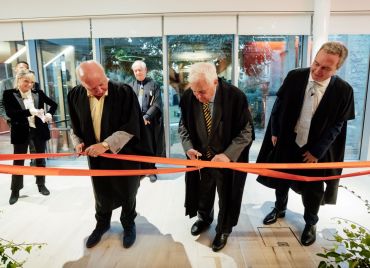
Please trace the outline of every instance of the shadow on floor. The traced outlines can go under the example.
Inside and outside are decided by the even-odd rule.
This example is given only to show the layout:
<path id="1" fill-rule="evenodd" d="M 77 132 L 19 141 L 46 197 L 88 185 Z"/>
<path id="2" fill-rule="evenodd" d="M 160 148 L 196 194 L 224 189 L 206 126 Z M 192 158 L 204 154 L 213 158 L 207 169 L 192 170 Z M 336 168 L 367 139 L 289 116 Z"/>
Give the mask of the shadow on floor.
<path id="1" fill-rule="evenodd" d="M 103 237 L 98 245 L 91 249 L 84 249 L 84 256 L 77 260 L 68 262 L 63 265 L 64 268 L 101 267 L 188 267 L 192 267 L 182 244 L 174 241 L 171 235 L 164 235 L 152 224 L 148 222 L 146 218 L 139 215 L 136 219 L 137 238 L 134 245 L 128 249 L 123 248 L 122 244 L 123 232 L 121 224 L 116 221 L 111 223 L 111 228 Z M 85 244 L 87 237 L 82 243 Z"/>

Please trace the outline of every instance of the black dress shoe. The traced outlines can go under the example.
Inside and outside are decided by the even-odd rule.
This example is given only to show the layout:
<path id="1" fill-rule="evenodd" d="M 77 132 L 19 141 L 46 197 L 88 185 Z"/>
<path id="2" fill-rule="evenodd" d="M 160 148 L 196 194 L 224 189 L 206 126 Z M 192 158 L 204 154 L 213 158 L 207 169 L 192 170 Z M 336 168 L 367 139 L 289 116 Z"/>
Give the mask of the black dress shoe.
<path id="1" fill-rule="evenodd" d="M 229 234 L 227 233 L 217 233 L 212 244 L 212 250 L 215 252 L 221 250 L 226 245 Z"/>
<path id="2" fill-rule="evenodd" d="M 15 204 L 18 200 L 19 196 L 19 190 L 12 190 L 11 195 L 9 200 L 9 204 L 11 205 Z"/>
<path id="3" fill-rule="evenodd" d="M 278 209 L 274 208 L 273 209 L 269 214 L 267 214 L 263 221 L 263 224 L 267 225 L 275 223 L 277 220 L 277 218 L 281 218 L 285 217 L 285 210 L 283 211 L 279 211 Z"/>
<path id="4" fill-rule="evenodd" d="M 109 230 L 110 226 L 109 225 L 104 227 L 99 227 L 95 228 L 89 237 L 86 242 L 86 246 L 87 248 L 91 248 L 98 244 L 100 242 L 101 238 L 105 232 Z"/>
<path id="5" fill-rule="evenodd" d="M 136 228 L 134 224 L 133 226 L 124 228 L 123 242 L 123 246 L 124 248 L 128 248 L 132 246 L 134 243 L 136 239 Z"/>
<path id="6" fill-rule="evenodd" d="M 38 185 L 38 189 L 41 194 L 44 195 L 49 195 L 50 193 L 50 192 L 46 187 L 45 185 Z"/>
<path id="7" fill-rule="evenodd" d="M 316 238 L 316 225 L 314 225 L 306 224 L 304 230 L 302 234 L 301 241 L 302 245 L 306 246 L 310 246 L 311 245 L 315 242 Z"/>
<path id="8" fill-rule="evenodd" d="M 208 228 L 210 224 L 209 224 L 206 222 L 202 220 L 198 220 L 192 225 L 191 230 L 191 234 L 195 236 L 198 235 L 204 231 Z"/>

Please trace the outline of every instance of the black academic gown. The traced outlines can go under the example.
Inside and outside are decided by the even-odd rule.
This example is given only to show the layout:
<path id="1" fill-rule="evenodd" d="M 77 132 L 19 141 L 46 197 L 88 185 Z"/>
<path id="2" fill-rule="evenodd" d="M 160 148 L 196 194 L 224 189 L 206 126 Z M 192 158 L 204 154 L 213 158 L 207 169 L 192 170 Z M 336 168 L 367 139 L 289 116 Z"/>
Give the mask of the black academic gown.
<path id="1" fill-rule="evenodd" d="M 142 102 L 142 115 L 146 117 L 151 123 L 148 125 L 146 125 L 146 129 L 151 140 L 153 145 L 154 154 L 157 156 L 164 157 L 166 156 L 165 146 L 163 116 L 163 105 L 162 101 L 161 90 L 154 80 L 150 78 L 146 77 L 142 82 L 144 91 Z M 133 89 L 138 96 L 140 86 L 140 82 L 135 79 L 130 85 Z"/>
<path id="2" fill-rule="evenodd" d="M 340 132 L 334 141 L 319 160 L 319 162 L 340 162 L 344 160 L 344 155 L 347 126 L 347 121 L 354 118 L 354 100 L 352 87 L 338 76 L 333 76 L 327 88 L 317 109 L 312 118 L 307 145 L 305 146 L 305 150 L 312 151 L 324 138 L 329 129 L 339 122 L 345 122 Z M 305 90 L 308 82 L 310 69 L 308 68 L 294 70 L 289 72 L 281 87 L 277 93 L 280 103 L 278 141 L 275 147 L 272 145 L 271 138 L 271 118 L 270 118 L 262 145 L 257 160 L 260 163 L 288 163 L 293 162 L 290 149 L 295 142 L 295 135 L 294 128 L 299 118 L 304 99 Z M 306 183 L 299 183 L 290 181 L 260 176 L 256 180 L 264 185 L 271 188 L 276 188 L 282 185 L 288 185 L 299 193 Z M 285 170 L 285 172 L 310 176 L 316 176 L 321 177 L 341 174 L 342 169 L 323 169 L 319 170 Z M 337 191 L 339 180 L 325 181 L 327 185 L 325 191 L 323 203 L 332 204 L 336 204 Z"/>
<path id="3" fill-rule="evenodd" d="M 222 149 L 218 153 L 222 153 L 229 146 L 232 141 L 240 132 L 248 122 L 252 125 L 252 119 L 248 109 L 248 105 L 246 97 L 243 92 L 233 86 L 226 83 L 219 79 L 219 85 L 216 92 L 216 98 L 221 99 L 221 113 L 215 116 L 212 120 L 212 132 L 217 131 L 216 129 L 222 128 L 223 138 L 223 142 Z M 228 187 L 232 190 L 228 194 L 227 203 L 227 207 L 229 215 L 228 223 L 230 227 L 237 224 L 240 212 L 241 204 L 246 177 L 247 173 L 224 169 L 225 178 L 229 183 Z M 205 156 L 204 146 L 198 137 L 195 119 L 199 116 L 194 114 L 195 109 L 194 107 L 198 102 L 191 90 L 186 90 L 180 100 L 180 107 L 182 115 L 182 121 L 189 133 L 194 149 L 204 153 Z M 199 171 L 186 172 L 185 179 L 186 186 L 185 201 L 186 215 L 193 217 L 197 215 L 199 201 Z M 252 141 L 249 145 L 245 147 L 237 161 L 238 162 L 248 162 L 249 156 L 249 151 Z M 251 138 L 254 139 L 254 132 Z"/>
<path id="4" fill-rule="evenodd" d="M 146 152 L 147 141 L 142 135 L 144 126 L 137 98 L 132 89 L 127 85 L 109 81 L 108 86 L 108 94 L 105 98 L 101 123 L 101 133 L 100 142 L 117 131 L 124 131 L 134 136 L 130 140 L 119 152 L 119 154 L 151 154 Z M 105 213 L 123 205 L 124 201 L 128 199 L 128 195 L 133 199 L 136 195 L 137 189 L 139 186 L 139 176 L 108 176 L 106 177 L 92 177 L 92 181 L 94 190 L 97 211 Z M 71 121 L 74 133 L 84 142 L 86 148 L 96 143 L 91 116 L 89 101 L 87 94 L 86 89 L 79 85 L 72 89 L 68 95 L 68 101 Z M 101 157 L 88 157 L 88 161 L 90 169 L 111 169 L 115 170 L 140 169 L 140 163 L 131 161 L 118 160 Z"/>

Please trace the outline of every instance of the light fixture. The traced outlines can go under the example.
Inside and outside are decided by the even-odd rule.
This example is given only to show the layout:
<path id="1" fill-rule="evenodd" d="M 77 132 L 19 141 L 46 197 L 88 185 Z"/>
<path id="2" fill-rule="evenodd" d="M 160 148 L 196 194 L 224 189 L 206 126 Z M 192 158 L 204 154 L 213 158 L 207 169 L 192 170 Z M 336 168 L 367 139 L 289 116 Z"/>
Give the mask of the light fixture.
<path id="1" fill-rule="evenodd" d="M 73 50 L 74 50 L 74 47 L 73 46 L 69 46 L 63 50 L 49 61 L 45 64 L 42 66 L 45 68 L 52 63 L 57 59 L 63 55 L 68 53 Z"/>
<path id="2" fill-rule="evenodd" d="M 3 63 L 8 64 L 12 62 L 19 57 L 24 53 L 25 53 L 27 48 L 26 47 L 25 45 L 24 47 L 19 50 L 7 59 L 7 60 Z"/>

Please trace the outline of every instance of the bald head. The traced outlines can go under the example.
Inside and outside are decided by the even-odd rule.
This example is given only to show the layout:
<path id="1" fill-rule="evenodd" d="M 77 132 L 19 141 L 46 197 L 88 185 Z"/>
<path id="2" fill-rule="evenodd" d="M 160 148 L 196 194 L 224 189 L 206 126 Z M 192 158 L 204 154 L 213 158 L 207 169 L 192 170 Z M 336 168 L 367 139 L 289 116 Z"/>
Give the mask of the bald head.
<path id="1" fill-rule="evenodd" d="M 91 60 L 83 62 L 76 68 L 76 72 L 77 76 L 81 83 L 85 88 L 88 92 L 90 94 L 98 98 L 104 95 L 108 89 L 108 79 L 105 74 L 103 67 L 96 61 Z"/>
<path id="2" fill-rule="evenodd" d="M 93 60 L 89 60 L 89 61 L 82 62 L 76 69 L 76 73 L 79 80 L 81 81 L 85 81 L 91 79 L 91 77 L 98 76 L 105 76 L 104 70 L 102 66 L 97 62 Z"/>

